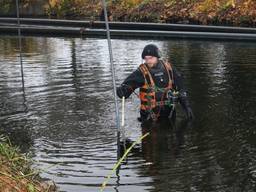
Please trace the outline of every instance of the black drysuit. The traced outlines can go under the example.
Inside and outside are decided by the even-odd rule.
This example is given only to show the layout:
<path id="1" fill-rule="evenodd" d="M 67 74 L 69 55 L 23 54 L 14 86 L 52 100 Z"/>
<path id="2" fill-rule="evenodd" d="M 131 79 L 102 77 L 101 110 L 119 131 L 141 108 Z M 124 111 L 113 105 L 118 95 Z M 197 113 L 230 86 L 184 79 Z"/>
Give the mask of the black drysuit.
<path id="1" fill-rule="evenodd" d="M 139 68 L 136 70 L 127 77 L 121 85 L 121 86 L 117 88 L 117 94 L 121 99 L 124 95 L 124 97 L 127 98 L 132 94 L 134 90 L 143 86 L 145 82 L 145 79 L 140 69 Z M 172 68 L 172 72 L 171 71 L 169 72 L 172 79 L 172 74 L 173 72 L 173 86 L 174 90 L 179 92 L 179 98 L 178 100 L 180 103 L 185 112 L 186 112 L 187 116 L 187 118 L 192 118 L 192 117 L 188 117 L 190 115 L 192 116 L 192 110 L 191 110 L 187 96 L 187 93 L 184 87 L 183 83 L 183 79 L 180 73 L 173 67 Z M 164 88 L 168 86 L 169 80 L 167 71 L 164 65 L 162 60 L 159 60 L 156 66 L 151 68 L 147 67 L 152 77 L 156 87 L 160 88 Z M 160 117 L 169 117 L 170 113 L 172 110 L 172 106 L 168 105 L 163 105 L 165 106 L 159 107 L 159 111 Z M 142 121 L 150 118 L 150 111 L 140 110 L 141 117 Z M 156 99 L 157 101 L 161 101 L 163 92 L 156 92 Z M 167 100 L 167 97 L 165 97 L 164 100 Z"/>

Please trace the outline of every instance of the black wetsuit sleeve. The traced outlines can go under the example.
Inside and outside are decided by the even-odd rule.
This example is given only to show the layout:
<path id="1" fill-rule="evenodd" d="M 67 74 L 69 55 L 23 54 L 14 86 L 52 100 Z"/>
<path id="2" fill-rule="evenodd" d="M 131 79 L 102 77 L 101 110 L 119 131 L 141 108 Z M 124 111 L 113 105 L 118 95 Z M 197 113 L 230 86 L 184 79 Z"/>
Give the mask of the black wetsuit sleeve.
<path id="1" fill-rule="evenodd" d="M 182 76 L 178 70 L 174 67 L 172 67 L 173 73 L 173 77 L 175 90 L 179 91 L 180 92 L 186 91 L 184 84 L 183 76 Z"/>
<path id="2" fill-rule="evenodd" d="M 173 72 L 174 84 L 175 90 L 179 92 L 179 101 L 183 109 L 185 110 L 189 107 L 190 107 L 189 99 L 188 98 L 188 94 L 185 86 L 184 85 L 184 81 L 183 77 L 176 68 L 173 67 Z"/>
<path id="3" fill-rule="evenodd" d="M 145 81 L 144 77 L 142 73 L 139 68 L 138 69 L 129 75 L 123 82 L 120 87 L 117 88 L 117 94 L 119 98 L 122 98 L 124 96 L 126 98 L 128 98 L 133 92 L 136 89 L 143 86 Z"/>

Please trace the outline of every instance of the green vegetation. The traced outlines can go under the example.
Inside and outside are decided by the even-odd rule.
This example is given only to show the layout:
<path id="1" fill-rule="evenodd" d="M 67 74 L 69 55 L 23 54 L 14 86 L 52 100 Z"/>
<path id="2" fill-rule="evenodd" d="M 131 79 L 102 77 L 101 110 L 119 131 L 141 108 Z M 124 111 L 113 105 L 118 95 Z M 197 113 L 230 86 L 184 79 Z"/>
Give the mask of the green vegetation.
<path id="1" fill-rule="evenodd" d="M 0 0 L 0 13 L 5 14 L 7 14 L 11 9 L 13 1 L 11 0 Z"/>
<path id="2" fill-rule="evenodd" d="M 146 22 L 178 23 L 202 24 L 215 25 L 251 26 L 252 27 L 256 25 L 256 0 L 160 0 L 156 1 L 150 0 L 108 0 L 108 8 L 112 13 L 113 21 L 123 21 Z M 48 11 L 49 16 L 66 17 L 83 17 L 85 16 L 93 18 L 98 17 L 102 9 L 101 0 L 49 0 L 51 5 Z"/>
<path id="3" fill-rule="evenodd" d="M 39 171 L 31 169 L 31 160 L 25 155 L 21 154 L 18 148 L 11 145 L 10 140 L 4 136 L 0 135 L 0 191 L 11 192 L 36 192 L 40 191 L 45 192 L 51 192 L 56 190 L 54 185 L 46 184 L 48 183 L 42 181 L 42 180 L 39 176 Z"/>
<path id="4" fill-rule="evenodd" d="M 137 0 L 137 3 L 134 3 L 130 6 L 129 2 L 133 2 L 136 0 L 127 0 L 125 4 L 121 3 L 119 7 L 117 3 L 112 3 L 114 8 L 113 12 L 113 16 L 114 20 L 133 21 L 155 22 L 172 23 L 180 23 L 203 24 L 227 25 L 242 26 L 256 26 L 256 0 L 178 0 L 160 0 L 156 1 L 146 0 Z"/>
<path id="5" fill-rule="evenodd" d="M 48 4 L 48 8 L 46 9 L 46 13 L 47 13 L 49 17 L 66 18 L 78 18 L 82 19 L 84 17 L 89 17 L 93 19 L 99 15 L 101 10 L 101 1 L 97 0 L 49 0 Z"/>
<path id="6" fill-rule="evenodd" d="M 101 192 L 104 191 L 109 180 L 114 173 L 120 166 L 123 161 L 127 156 L 134 146 L 144 139 L 146 137 L 149 135 L 149 132 L 146 133 L 140 137 L 134 142 L 132 144 L 124 153 L 123 155 L 114 166 L 111 172 L 107 177 L 105 181 L 103 182 L 101 187 L 100 190 Z"/>
<path id="7" fill-rule="evenodd" d="M 218 25 L 247 26 L 256 27 L 256 0 L 156 0 L 106 0 L 114 21 L 152 22 L 169 23 L 184 23 L 195 24 Z M 102 10 L 102 5 L 101 0 L 43 0 L 41 9 L 45 11 L 45 15 L 51 18 L 80 19 L 88 19 L 97 20 Z M 6 13 L 11 10 L 15 13 L 15 6 L 12 0 L 0 0 L 0 13 Z M 35 6 L 35 1 L 31 0 L 20 0 L 22 9 L 24 14 L 29 7 Z"/>

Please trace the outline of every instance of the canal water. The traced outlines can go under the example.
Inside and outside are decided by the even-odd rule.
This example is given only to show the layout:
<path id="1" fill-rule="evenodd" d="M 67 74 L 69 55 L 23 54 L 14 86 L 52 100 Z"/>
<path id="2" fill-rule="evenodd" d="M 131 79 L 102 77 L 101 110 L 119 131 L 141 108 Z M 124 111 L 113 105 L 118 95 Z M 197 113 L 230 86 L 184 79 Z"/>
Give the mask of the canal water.
<path id="1" fill-rule="evenodd" d="M 247 42 L 228 42 L 189 40 L 151 40 L 129 39 L 112 39 L 113 49 L 118 86 L 141 62 L 141 51 L 146 44 L 153 43 L 159 46 L 163 58 L 169 58 L 173 64 L 184 76 L 184 82 L 188 90 L 191 103 L 196 119 L 192 123 L 184 120 L 184 114 L 179 106 L 176 125 L 165 122 L 154 125 L 141 126 L 137 120 L 139 107 L 139 100 L 134 93 L 125 103 L 125 128 L 127 137 L 134 141 L 144 133 L 150 132 L 149 136 L 140 143 L 129 153 L 126 163 L 122 165 L 118 177 L 114 174 L 109 181 L 105 191 L 117 191 L 121 192 L 140 191 L 149 191 L 154 192 L 169 191 L 173 192 L 182 191 L 256 191 L 256 116 L 255 112 L 256 86 L 256 48 L 255 43 Z M 37 37 L 24 37 L 22 44 L 24 72 L 24 85 L 22 82 L 17 37 L 7 36 L 0 36 L 0 132 L 9 135 L 13 143 L 19 146 L 24 153 L 28 153 L 34 160 L 33 167 L 42 169 L 41 177 L 55 181 L 60 191 L 73 192 L 89 192 L 98 191 L 101 184 L 110 172 L 116 161 L 116 134 L 114 106 L 110 64 L 106 39 L 61 38 Z"/>

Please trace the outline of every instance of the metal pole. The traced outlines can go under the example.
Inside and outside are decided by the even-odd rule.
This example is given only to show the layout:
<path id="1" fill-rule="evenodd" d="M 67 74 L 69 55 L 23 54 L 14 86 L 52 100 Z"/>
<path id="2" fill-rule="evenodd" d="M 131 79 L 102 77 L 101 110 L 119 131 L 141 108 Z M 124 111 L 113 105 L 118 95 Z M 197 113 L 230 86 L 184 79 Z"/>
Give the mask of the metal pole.
<path id="1" fill-rule="evenodd" d="M 122 100 L 122 111 L 121 126 L 121 131 L 122 135 L 121 135 L 123 143 L 123 147 L 125 153 L 126 150 L 126 145 L 125 130 L 124 124 L 125 110 L 125 98 L 123 95 Z"/>
<path id="2" fill-rule="evenodd" d="M 19 60 L 21 68 L 21 72 L 22 84 L 22 89 L 24 102 L 23 104 L 25 108 L 25 110 L 23 111 L 27 112 L 28 109 L 26 103 L 25 86 L 25 84 L 23 68 L 22 51 L 22 41 L 21 36 L 20 21 L 19 8 L 19 4 L 18 0 L 16 0 L 16 8 L 17 20 L 18 32 L 18 36 L 19 52 Z"/>
<path id="3" fill-rule="evenodd" d="M 22 44 L 21 35 L 20 22 L 19 7 L 19 0 L 16 0 L 16 10 L 17 18 L 18 34 L 19 50 L 19 58 L 21 69 L 22 84 L 23 90 L 24 92 L 24 76 L 23 69 L 22 54 L 22 46 L 21 48 Z"/>
<path id="4" fill-rule="evenodd" d="M 113 57 L 111 41 L 110 37 L 110 33 L 108 19 L 106 4 L 105 0 L 102 0 L 103 7 L 104 9 L 104 13 L 106 29 L 107 35 L 108 45 L 110 60 L 112 76 L 113 90 L 114 94 L 115 106 L 116 119 L 117 133 L 117 158 L 119 161 L 120 157 L 120 121 L 119 114 L 118 103 L 116 91 L 115 73 L 115 70 L 113 62 Z"/>

